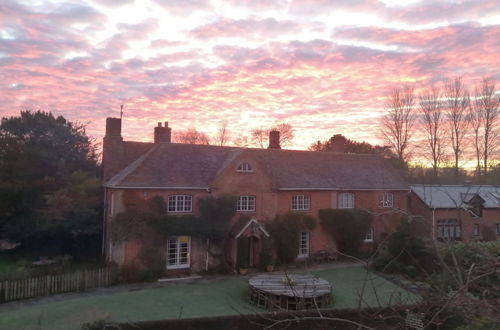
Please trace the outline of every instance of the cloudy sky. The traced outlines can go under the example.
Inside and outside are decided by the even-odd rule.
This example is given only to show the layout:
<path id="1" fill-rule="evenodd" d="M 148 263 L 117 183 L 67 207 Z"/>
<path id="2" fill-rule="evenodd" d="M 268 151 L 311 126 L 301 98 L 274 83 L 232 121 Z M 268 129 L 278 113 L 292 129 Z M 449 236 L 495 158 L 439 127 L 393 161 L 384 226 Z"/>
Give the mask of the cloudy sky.
<path id="1" fill-rule="evenodd" d="M 129 140 L 150 140 L 156 121 L 168 121 L 175 131 L 192 127 L 212 135 L 222 121 L 227 120 L 233 137 L 248 133 L 253 128 L 270 126 L 284 120 L 295 128 L 295 148 L 305 148 L 317 139 L 323 140 L 335 133 L 342 133 L 349 138 L 379 143 L 378 119 L 384 111 L 384 99 L 393 87 L 410 82 L 418 89 L 460 75 L 471 87 L 484 76 L 492 77 L 500 85 L 500 4 L 499 0 L 423 1 L 381 0 L 104 0 L 0 0 L 0 112 L 2 116 L 15 115 L 24 109 L 42 109 L 88 124 L 88 133 L 98 139 L 103 138 L 105 117 L 119 115 L 120 104 L 124 105 L 123 136 Z"/>

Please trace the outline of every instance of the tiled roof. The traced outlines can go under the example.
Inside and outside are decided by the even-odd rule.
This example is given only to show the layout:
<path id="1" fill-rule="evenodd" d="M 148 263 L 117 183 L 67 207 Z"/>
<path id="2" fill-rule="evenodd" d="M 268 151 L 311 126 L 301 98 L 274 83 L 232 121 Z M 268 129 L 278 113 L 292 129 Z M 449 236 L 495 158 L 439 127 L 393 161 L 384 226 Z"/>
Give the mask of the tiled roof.
<path id="1" fill-rule="evenodd" d="M 481 197 L 484 201 L 484 208 L 500 208 L 500 186 L 462 185 L 410 185 L 412 190 L 429 208 L 460 208 L 469 206 L 468 202 L 476 196 Z"/>
<path id="2" fill-rule="evenodd" d="M 226 147 L 186 144 L 158 143 L 148 152 L 132 163 L 106 183 L 108 187 L 193 188 L 209 188 L 217 176 L 239 156 L 243 155 L 256 161 L 273 182 L 275 187 L 279 189 L 371 189 L 404 190 L 409 189 L 401 177 L 393 170 L 388 161 L 377 155 L 287 150 Z"/>

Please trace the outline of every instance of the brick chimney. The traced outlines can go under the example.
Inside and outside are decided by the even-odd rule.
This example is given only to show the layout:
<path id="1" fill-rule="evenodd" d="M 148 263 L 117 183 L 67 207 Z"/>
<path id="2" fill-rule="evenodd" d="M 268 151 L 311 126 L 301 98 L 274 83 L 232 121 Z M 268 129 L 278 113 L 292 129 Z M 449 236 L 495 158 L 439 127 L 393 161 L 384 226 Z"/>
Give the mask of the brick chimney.
<path id="1" fill-rule="evenodd" d="M 106 128 L 105 135 L 103 141 L 103 158 L 102 165 L 103 177 L 104 183 L 113 176 L 118 173 L 122 166 L 124 150 L 123 145 L 123 139 L 121 135 L 121 127 L 122 122 L 120 118 L 116 118 L 108 117 L 106 120 Z"/>
<path id="2" fill-rule="evenodd" d="M 342 135 L 341 134 L 337 134 L 333 136 L 332 136 L 330 140 L 330 144 L 331 150 L 332 152 L 336 152 L 345 153 L 345 147 L 347 139 Z"/>
<path id="3" fill-rule="evenodd" d="M 158 126 L 154 128 L 154 143 L 167 142 L 171 142 L 171 128 L 168 127 L 168 122 L 164 122 L 164 127 L 162 127 L 162 123 L 158 121 Z"/>
<path id="4" fill-rule="evenodd" d="M 280 144 L 280 132 L 276 130 L 271 130 L 269 133 L 269 144 L 268 149 L 281 149 Z"/>

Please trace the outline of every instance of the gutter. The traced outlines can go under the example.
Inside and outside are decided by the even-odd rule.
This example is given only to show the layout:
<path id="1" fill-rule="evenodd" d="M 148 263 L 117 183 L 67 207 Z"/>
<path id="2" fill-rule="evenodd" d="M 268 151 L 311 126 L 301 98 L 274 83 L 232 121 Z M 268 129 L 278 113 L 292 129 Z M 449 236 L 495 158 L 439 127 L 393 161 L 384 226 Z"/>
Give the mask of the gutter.
<path id="1" fill-rule="evenodd" d="M 392 188 L 352 188 L 347 187 L 343 188 L 280 188 L 277 190 L 284 191 L 291 191 L 302 190 L 315 191 L 313 190 L 320 191 L 343 191 L 347 190 L 352 191 L 411 191 L 410 189 Z"/>
<path id="2" fill-rule="evenodd" d="M 120 189 L 144 189 L 155 190 L 160 189 L 181 190 L 208 190 L 211 188 L 207 187 L 181 187 L 161 186 L 154 187 L 152 186 L 122 186 L 104 185 L 105 188 Z"/>

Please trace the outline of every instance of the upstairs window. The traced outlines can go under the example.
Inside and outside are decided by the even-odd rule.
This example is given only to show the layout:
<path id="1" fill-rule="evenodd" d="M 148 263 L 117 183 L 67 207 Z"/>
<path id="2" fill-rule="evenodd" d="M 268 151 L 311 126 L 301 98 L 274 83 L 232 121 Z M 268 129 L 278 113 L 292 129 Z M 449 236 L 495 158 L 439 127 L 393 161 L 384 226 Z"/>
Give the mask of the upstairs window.
<path id="1" fill-rule="evenodd" d="M 237 168 L 237 172 L 253 172 L 253 170 L 250 164 L 248 163 L 240 163 Z"/>
<path id="2" fill-rule="evenodd" d="M 352 193 L 340 193 L 338 197 L 338 208 L 343 208 L 341 209 L 350 208 L 354 208 L 355 206 L 355 195 Z"/>
<path id="3" fill-rule="evenodd" d="M 255 211 L 255 196 L 239 196 L 237 203 L 237 211 Z"/>
<path id="4" fill-rule="evenodd" d="M 310 208 L 310 196 L 308 195 L 296 195 L 292 197 L 292 203 L 291 210 L 309 210 Z"/>
<path id="5" fill-rule="evenodd" d="M 192 196 L 190 195 L 172 195 L 168 197 L 168 212 L 192 212 Z"/>
<path id="6" fill-rule="evenodd" d="M 384 193 L 380 195 L 379 196 L 379 206 L 383 208 L 392 208 L 394 205 L 394 197 L 393 193 Z"/>

